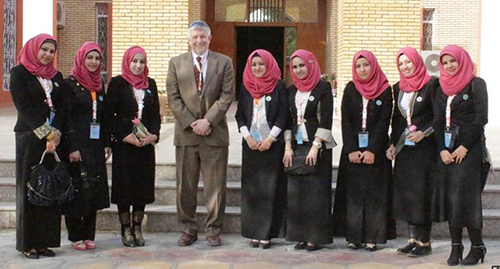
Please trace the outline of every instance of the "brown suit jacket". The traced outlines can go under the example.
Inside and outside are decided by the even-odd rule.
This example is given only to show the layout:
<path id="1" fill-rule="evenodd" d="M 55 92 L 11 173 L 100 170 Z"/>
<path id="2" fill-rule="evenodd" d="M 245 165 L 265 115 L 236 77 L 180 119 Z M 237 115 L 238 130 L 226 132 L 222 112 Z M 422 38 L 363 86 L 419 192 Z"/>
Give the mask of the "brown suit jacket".
<path id="1" fill-rule="evenodd" d="M 211 51 L 209 51 L 207 62 L 207 71 L 202 90 L 200 95 L 197 91 L 193 68 L 193 60 L 192 53 L 188 52 L 175 57 L 170 60 L 167 81 L 167 89 L 169 104 L 175 118 L 175 123 L 174 146 L 192 146 L 199 145 L 203 139 L 208 144 L 212 146 L 229 146 L 229 134 L 226 117 L 226 113 L 233 99 L 234 91 L 234 74 L 232 62 L 230 58 L 222 54 Z M 212 129 L 210 136 L 200 136 L 195 134 L 190 126 L 195 120 L 206 118 L 211 123 Z"/>

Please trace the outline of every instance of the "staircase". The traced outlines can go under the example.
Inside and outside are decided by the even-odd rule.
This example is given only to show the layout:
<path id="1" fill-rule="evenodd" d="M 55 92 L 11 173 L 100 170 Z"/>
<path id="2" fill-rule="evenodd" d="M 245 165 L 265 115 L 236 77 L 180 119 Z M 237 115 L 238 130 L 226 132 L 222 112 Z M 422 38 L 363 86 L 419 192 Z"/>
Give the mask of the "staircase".
<path id="1" fill-rule="evenodd" d="M 176 195 L 175 164 L 158 164 L 156 170 L 155 203 L 147 205 L 145 221 L 143 227 L 146 232 L 179 232 L 176 213 Z M 11 161 L 0 161 L 0 228 L 15 229 L 15 163 Z M 500 176 L 496 177 L 490 173 L 483 195 L 484 237 L 499 237 L 500 223 Z M 240 165 L 229 165 L 227 176 L 227 203 L 224 227 L 224 233 L 240 233 L 240 216 L 241 194 Z M 120 226 L 118 221 L 116 204 L 109 208 L 98 212 L 97 229 L 103 231 L 120 231 Z M 206 216 L 206 211 L 204 203 L 203 183 L 201 179 L 198 190 L 198 218 L 200 231 L 203 231 L 203 226 Z M 449 237 L 447 223 L 433 225 L 433 237 Z M 406 223 L 398 222 L 398 234 L 406 237 Z M 335 192 L 337 170 L 334 167 L 332 189 Z M 107 171 L 111 171 L 110 164 Z"/>

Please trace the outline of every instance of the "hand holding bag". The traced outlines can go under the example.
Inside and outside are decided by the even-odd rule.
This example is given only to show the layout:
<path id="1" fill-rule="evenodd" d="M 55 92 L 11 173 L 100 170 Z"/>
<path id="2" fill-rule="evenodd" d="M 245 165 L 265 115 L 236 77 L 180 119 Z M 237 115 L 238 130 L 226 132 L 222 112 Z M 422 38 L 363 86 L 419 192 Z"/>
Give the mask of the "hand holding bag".
<path id="1" fill-rule="evenodd" d="M 306 160 L 309 152 L 309 147 L 305 146 L 300 146 L 294 151 L 294 155 L 292 161 L 292 166 L 288 167 L 285 167 L 285 172 L 289 175 L 313 175 L 317 173 L 317 164 L 313 166 L 306 164 Z M 319 159 L 320 152 L 318 152 L 318 157 Z"/>
<path id="2" fill-rule="evenodd" d="M 54 157 L 56 161 L 56 165 L 53 170 L 49 170 L 44 167 L 43 162 L 47 152 L 44 150 L 39 164 L 35 165 L 32 169 L 29 182 L 26 185 L 28 189 L 27 196 L 29 202 L 36 206 L 49 206 L 59 204 L 73 200 L 74 190 L 74 186 L 73 188 L 71 177 L 65 163 L 61 162 L 56 152 L 54 150 Z"/>

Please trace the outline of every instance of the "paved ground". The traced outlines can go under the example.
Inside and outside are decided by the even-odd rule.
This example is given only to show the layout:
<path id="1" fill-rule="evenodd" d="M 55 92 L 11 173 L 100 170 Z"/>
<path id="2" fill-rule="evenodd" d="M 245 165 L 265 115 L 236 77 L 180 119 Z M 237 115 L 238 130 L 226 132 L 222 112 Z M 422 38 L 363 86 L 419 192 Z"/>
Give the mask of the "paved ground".
<path id="1" fill-rule="evenodd" d="M 220 247 L 209 247 L 202 236 L 195 244 L 189 247 L 179 247 L 176 243 L 179 234 L 172 233 L 166 234 L 145 234 L 147 245 L 142 248 L 127 248 L 122 245 L 119 233 L 98 233 L 96 241 L 98 248 L 91 251 L 80 252 L 72 249 L 63 232 L 62 248 L 54 249 L 57 256 L 53 258 L 42 258 L 38 260 L 28 260 L 15 250 L 15 231 L 10 230 L 0 232 L 0 268 L 42 268 L 46 269 L 59 268 L 78 268 L 109 269 L 113 268 L 176 269 L 351 269 L 431 269 L 448 268 L 446 261 L 450 251 L 449 240 L 433 240 L 433 255 L 421 258 L 411 258 L 396 254 L 396 248 L 405 243 L 403 239 L 394 240 L 385 245 L 375 252 L 357 251 L 346 249 L 344 238 L 338 238 L 333 244 L 327 245 L 324 249 L 314 252 L 298 251 L 293 249 L 293 243 L 277 239 L 271 249 L 266 250 L 249 248 L 247 240 L 238 235 L 223 235 L 224 244 Z M 473 268 L 490 269 L 495 265 L 500 266 L 500 241 L 487 240 L 488 253 L 484 263 Z M 466 252 L 470 249 L 467 243 Z"/>

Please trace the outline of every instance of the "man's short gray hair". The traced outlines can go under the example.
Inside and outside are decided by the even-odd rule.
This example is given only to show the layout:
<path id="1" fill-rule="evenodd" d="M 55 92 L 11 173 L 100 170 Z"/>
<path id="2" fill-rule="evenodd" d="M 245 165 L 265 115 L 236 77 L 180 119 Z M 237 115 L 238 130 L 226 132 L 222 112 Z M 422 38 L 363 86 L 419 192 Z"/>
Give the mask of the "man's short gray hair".
<path id="1" fill-rule="evenodd" d="M 190 25 L 188 31 L 188 38 L 191 37 L 191 32 L 194 30 L 200 30 L 204 31 L 209 37 L 211 35 L 211 31 L 208 25 L 203 21 L 199 20 L 194 20 Z"/>

